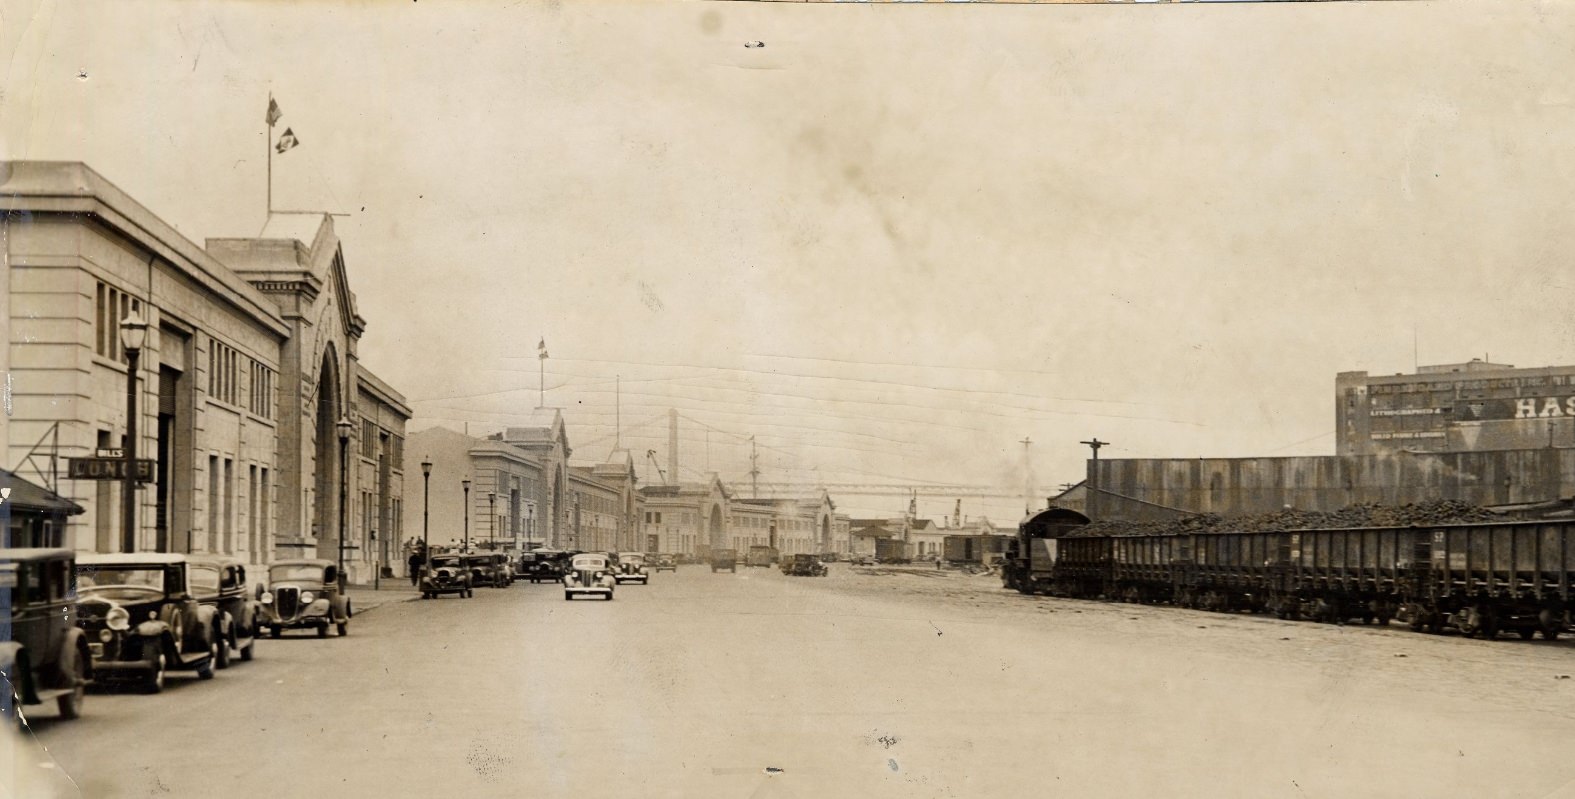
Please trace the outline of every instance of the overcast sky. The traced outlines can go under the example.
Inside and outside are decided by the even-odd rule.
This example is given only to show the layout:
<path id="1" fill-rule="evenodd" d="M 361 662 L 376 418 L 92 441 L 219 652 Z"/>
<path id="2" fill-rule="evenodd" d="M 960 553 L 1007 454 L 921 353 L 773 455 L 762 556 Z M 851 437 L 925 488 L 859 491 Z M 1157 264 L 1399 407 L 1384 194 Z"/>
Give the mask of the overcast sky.
<path id="1" fill-rule="evenodd" d="M 0 0 L 0 154 L 12 159 L 83 160 L 191 238 L 256 235 L 263 224 L 267 96 L 274 95 L 301 146 L 274 158 L 275 208 L 336 210 L 352 287 L 367 323 L 362 362 L 406 394 L 421 426 L 494 431 L 537 405 L 537 340 L 547 339 L 547 404 L 565 408 L 576 459 L 603 459 L 614 442 L 614 375 L 621 375 L 625 444 L 666 457 L 665 409 L 683 412 L 683 477 L 711 468 L 737 480 L 748 468 L 746 435 L 757 436 L 763 480 L 930 480 L 1021 487 L 1025 435 L 1041 486 L 1081 479 L 1089 436 L 1111 441 L 1102 458 L 1332 454 L 1336 372 L 1388 373 L 1484 356 L 1523 367 L 1575 363 L 1569 298 L 1575 223 L 1575 4 L 1524 2 L 1037 6 L 636 3 L 65 3 Z M 1014 520 L 1022 500 L 968 501 L 963 512 Z M 901 498 L 842 500 L 854 513 L 900 512 Z M 921 503 L 924 513 L 951 512 L 950 498 Z"/>

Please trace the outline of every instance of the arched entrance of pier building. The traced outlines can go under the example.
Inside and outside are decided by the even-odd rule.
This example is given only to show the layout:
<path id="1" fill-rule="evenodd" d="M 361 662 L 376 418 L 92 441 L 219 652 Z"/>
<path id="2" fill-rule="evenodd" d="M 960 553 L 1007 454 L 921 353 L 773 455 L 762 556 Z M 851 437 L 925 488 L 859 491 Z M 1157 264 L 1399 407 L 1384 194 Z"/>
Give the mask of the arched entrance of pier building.
<path id="1" fill-rule="evenodd" d="M 710 512 L 708 530 L 710 545 L 713 549 L 725 549 L 727 545 L 722 512 L 719 505 L 713 505 Z"/>
<path id="2" fill-rule="evenodd" d="M 311 532 L 317 543 L 319 555 L 324 556 L 325 548 L 337 542 L 340 462 L 336 423 L 344 414 L 339 387 L 339 370 L 335 353 L 331 346 L 323 355 L 318 375 L 315 429 L 315 474 Z M 333 557 L 331 552 L 324 557 Z"/>

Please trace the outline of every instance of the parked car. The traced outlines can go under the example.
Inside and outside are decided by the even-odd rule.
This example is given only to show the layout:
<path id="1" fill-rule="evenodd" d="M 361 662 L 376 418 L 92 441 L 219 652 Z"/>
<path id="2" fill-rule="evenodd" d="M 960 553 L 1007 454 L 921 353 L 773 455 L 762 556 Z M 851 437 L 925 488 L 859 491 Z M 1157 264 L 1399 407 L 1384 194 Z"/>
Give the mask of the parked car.
<path id="1" fill-rule="evenodd" d="M 462 599 L 473 596 L 472 572 L 465 562 L 463 556 L 455 554 L 434 555 L 422 572 L 419 585 L 424 599 L 431 599 L 445 593 L 458 593 Z"/>
<path id="2" fill-rule="evenodd" d="M 20 707 L 55 700 L 61 718 L 74 719 L 81 715 L 87 686 L 95 674 L 87 634 L 77 626 L 78 616 L 74 575 L 74 551 L 63 549 L 0 549 L 0 597 L 10 596 L 10 640 L 0 641 L 0 670 L 10 688 L 5 714 L 21 716 Z"/>
<path id="3" fill-rule="evenodd" d="M 613 573 L 614 567 L 604 553 L 586 553 L 573 556 L 563 578 L 565 600 L 570 600 L 579 594 L 599 595 L 608 600 L 612 600 L 617 581 Z"/>
<path id="4" fill-rule="evenodd" d="M 95 681 L 136 680 L 151 694 L 162 690 L 168 670 L 193 670 L 200 679 L 212 679 L 221 643 L 217 608 L 198 602 L 191 578 L 188 555 L 163 553 L 85 554 L 77 560 L 75 570 L 78 586 L 78 624 L 87 635 Z"/>
<path id="5" fill-rule="evenodd" d="M 817 555 L 811 554 L 793 554 L 783 561 L 781 569 L 784 574 L 792 576 L 825 576 L 828 570 Z"/>
<path id="6" fill-rule="evenodd" d="M 555 582 L 561 580 L 564 571 L 565 553 L 560 550 L 546 549 L 538 549 L 522 553 L 519 563 L 519 573 L 534 583 L 546 581 Z"/>
<path id="7" fill-rule="evenodd" d="M 865 554 L 855 554 L 850 556 L 849 561 L 849 565 L 860 566 L 871 566 L 877 564 L 877 560 L 873 555 Z"/>
<path id="8" fill-rule="evenodd" d="M 643 585 L 649 582 L 649 573 L 645 564 L 645 557 L 643 553 L 630 552 L 618 553 L 617 567 L 614 574 L 616 583 L 637 582 Z"/>
<path id="9" fill-rule="evenodd" d="M 712 573 L 725 569 L 730 572 L 736 572 L 738 554 L 736 550 L 728 549 L 716 549 L 711 552 L 710 565 Z"/>
<path id="10" fill-rule="evenodd" d="M 501 571 L 492 554 L 473 554 L 462 555 L 465 567 L 471 573 L 471 586 L 484 585 L 495 588 L 507 586 L 506 575 Z"/>
<path id="11" fill-rule="evenodd" d="M 671 555 L 664 555 L 657 555 L 651 556 L 647 559 L 651 569 L 655 571 L 672 571 L 676 572 L 677 566 L 676 559 Z"/>
<path id="12" fill-rule="evenodd" d="M 268 585 L 259 585 L 257 589 L 260 605 L 259 628 L 267 626 L 273 638 L 279 638 L 286 629 L 316 628 L 318 637 L 326 637 L 330 625 L 335 625 L 340 636 L 348 635 L 348 623 L 353 613 L 350 601 L 341 588 L 339 570 L 333 561 L 317 559 L 279 560 L 268 567 Z"/>
<path id="13" fill-rule="evenodd" d="M 237 558 L 221 556 L 193 556 L 190 567 L 191 580 L 196 597 L 202 604 L 212 606 L 217 611 L 221 645 L 217 654 L 216 665 L 218 669 L 228 668 L 234 655 L 246 662 L 254 658 L 261 604 L 256 595 L 249 590 L 244 563 Z"/>

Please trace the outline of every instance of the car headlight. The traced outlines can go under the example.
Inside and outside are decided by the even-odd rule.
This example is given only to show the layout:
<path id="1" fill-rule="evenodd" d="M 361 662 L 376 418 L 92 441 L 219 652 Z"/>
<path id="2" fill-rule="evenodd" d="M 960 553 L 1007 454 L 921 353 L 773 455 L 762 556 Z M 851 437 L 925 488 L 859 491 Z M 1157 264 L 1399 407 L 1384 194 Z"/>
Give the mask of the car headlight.
<path id="1" fill-rule="evenodd" d="M 309 604 L 314 601 L 315 597 L 314 593 L 310 591 L 303 591 L 300 596 L 300 602 L 303 604 Z"/>
<path id="2" fill-rule="evenodd" d="M 270 604 L 274 602 L 274 598 L 271 592 L 264 592 L 259 601 L 263 604 Z"/>
<path id="3" fill-rule="evenodd" d="M 110 630 L 106 629 L 100 631 L 99 636 L 100 641 L 104 643 L 108 643 L 112 641 L 114 637 L 114 633 Z"/>
<path id="4" fill-rule="evenodd" d="M 130 615 L 128 611 L 121 607 L 115 607 L 110 610 L 106 616 L 106 625 L 110 630 L 121 631 L 129 629 L 130 623 Z"/>

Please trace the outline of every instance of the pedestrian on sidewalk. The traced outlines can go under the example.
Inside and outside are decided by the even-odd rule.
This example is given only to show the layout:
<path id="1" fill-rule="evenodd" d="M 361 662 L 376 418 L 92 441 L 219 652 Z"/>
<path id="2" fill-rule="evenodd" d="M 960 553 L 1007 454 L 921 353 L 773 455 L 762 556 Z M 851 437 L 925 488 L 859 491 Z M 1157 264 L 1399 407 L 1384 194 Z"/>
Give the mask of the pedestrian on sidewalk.
<path id="1" fill-rule="evenodd" d="M 420 551 L 413 551 L 407 560 L 411 584 L 414 588 L 418 583 L 419 571 L 425 559 Z"/>

